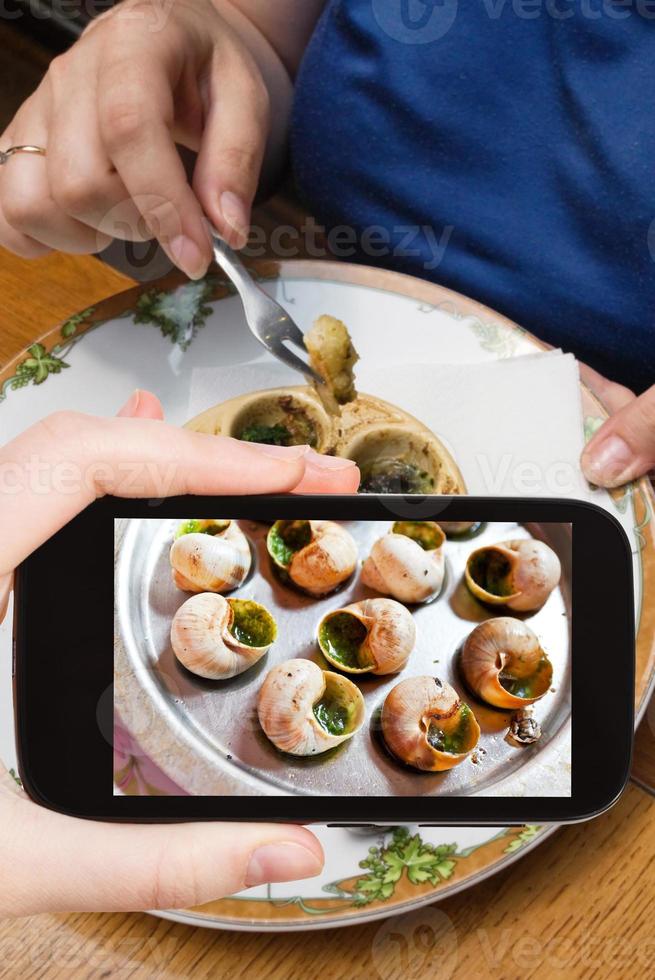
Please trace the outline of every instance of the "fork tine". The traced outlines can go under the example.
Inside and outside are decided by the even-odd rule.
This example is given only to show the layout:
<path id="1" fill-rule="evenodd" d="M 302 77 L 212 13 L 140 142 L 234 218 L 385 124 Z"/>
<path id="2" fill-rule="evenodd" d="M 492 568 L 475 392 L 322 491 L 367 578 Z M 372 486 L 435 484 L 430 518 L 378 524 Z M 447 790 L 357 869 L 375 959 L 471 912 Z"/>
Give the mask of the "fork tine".
<path id="1" fill-rule="evenodd" d="M 287 340 L 305 351 L 303 334 L 284 308 L 255 282 L 239 257 L 212 228 L 214 258 L 216 262 L 230 278 L 242 300 L 246 322 L 252 334 L 272 355 L 282 361 L 293 370 L 301 372 L 306 378 L 320 384 L 325 384 L 324 379 L 307 363 L 285 347 L 283 342 Z"/>
<path id="2" fill-rule="evenodd" d="M 290 318 L 289 318 L 286 325 L 285 335 L 288 340 L 293 343 L 306 353 L 306 348 L 304 342 L 304 335 L 295 322 Z"/>
<path id="3" fill-rule="evenodd" d="M 317 383 L 321 384 L 325 383 L 324 379 L 307 363 L 290 350 L 281 343 L 273 346 L 266 345 L 271 353 L 293 370 L 298 371 L 311 378 Z"/>

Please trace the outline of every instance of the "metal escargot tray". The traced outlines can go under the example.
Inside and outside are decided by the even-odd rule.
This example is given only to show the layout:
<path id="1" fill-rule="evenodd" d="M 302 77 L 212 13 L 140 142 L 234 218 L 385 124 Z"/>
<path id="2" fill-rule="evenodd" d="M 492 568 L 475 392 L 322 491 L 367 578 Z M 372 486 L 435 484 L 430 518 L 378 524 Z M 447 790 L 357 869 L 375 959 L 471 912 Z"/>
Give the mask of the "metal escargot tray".
<path id="1" fill-rule="evenodd" d="M 178 521 L 155 519 L 116 520 L 116 628 L 122 654 L 121 682 L 116 684 L 118 713 L 130 715 L 128 701 L 145 693 L 160 729 L 172 734 L 166 753 L 166 773 L 187 791 L 203 794 L 197 778 L 185 780 L 195 748 L 212 775 L 207 793 L 219 793 L 223 775 L 226 793 L 400 796 L 439 795 L 568 796 L 571 792 L 571 526 L 563 524 L 520 525 L 504 523 L 484 524 L 473 537 L 445 541 L 446 575 L 440 596 L 428 605 L 411 607 L 417 625 L 417 642 L 406 667 L 399 674 L 379 677 L 360 675 L 354 679 L 364 696 L 368 718 L 363 728 L 345 743 L 319 757 L 297 758 L 281 754 L 266 738 L 257 720 L 256 701 L 264 676 L 273 665 L 292 657 L 305 657 L 328 669 L 316 643 L 316 627 L 325 612 L 375 594 L 361 584 L 359 570 L 374 541 L 389 530 L 390 522 L 343 522 L 357 542 L 360 560 L 354 576 L 341 590 L 317 601 L 282 584 L 271 570 L 265 542 L 268 524 L 239 521 L 251 545 L 253 566 L 247 581 L 231 595 L 257 600 L 271 610 L 278 624 L 278 639 L 265 656 L 247 672 L 230 680 L 212 682 L 196 677 L 178 663 L 170 645 L 170 624 L 177 609 L 190 596 L 173 584 L 168 554 Z M 534 708 L 543 736 L 530 747 L 520 747 L 506 738 L 511 712 L 487 708 L 464 688 L 457 667 L 457 652 L 464 638 L 481 621 L 506 612 L 486 609 L 471 596 L 462 580 L 467 554 L 481 545 L 530 535 L 544 540 L 558 553 L 562 566 L 562 581 L 541 610 L 532 615 L 520 614 L 538 636 L 554 667 L 552 688 Z M 400 764 L 386 751 L 379 732 L 379 713 L 386 695 L 400 679 L 425 673 L 449 682 L 472 708 L 482 729 L 478 747 L 465 762 L 445 773 L 419 773 Z M 176 759 L 176 732 L 181 746 Z"/>

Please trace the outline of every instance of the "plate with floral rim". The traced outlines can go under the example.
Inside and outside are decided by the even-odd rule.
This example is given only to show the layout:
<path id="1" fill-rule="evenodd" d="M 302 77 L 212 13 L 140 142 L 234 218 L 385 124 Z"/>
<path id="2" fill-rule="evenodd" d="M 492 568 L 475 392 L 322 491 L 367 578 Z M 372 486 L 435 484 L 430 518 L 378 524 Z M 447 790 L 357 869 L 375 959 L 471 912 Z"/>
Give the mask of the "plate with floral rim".
<path id="1" fill-rule="evenodd" d="M 192 371 L 215 362 L 218 348 L 222 363 L 237 366 L 261 361 L 267 357 L 244 328 L 238 299 L 219 273 L 212 271 L 203 281 L 190 283 L 174 273 L 155 283 L 131 288 L 75 315 L 42 336 L 0 371 L 0 429 L 4 441 L 53 410 L 66 408 L 111 415 L 135 387 L 150 388 L 160 395 L 169 422 L 186 422 Z M 448 828 L 407 826 L 387 829 L 367 836 L 334 826 L 316 829 L 328 855 L 324 873 L 316 879 L 255 889 L 193 909 L 158 913 L 181 922 L 215 928 L 266 931 L 301 930 L 349 925 L 411 910 L 475 884 L 527 853 L 556 829 L 553 825 L 503 828 Z M 281 263 L 262 261 L 250 264 L 263 285 L 302 322 L 309 322 L 320 311 L 336 309 L 349 325 L 362 356 L 385 358 L 379 332 L 402 319 L 404 356 L 453 362 L 483 362 L 542 351 L 546 347 L 523 329 L 485 306 L 437 285 L 392 272 L 342 263 L 302 261 Z M 655 605 L 642 602 L 643 596 L 655 594 L 655 524 L 652 520 L 654 491 L 644 479 L 609 495 L 602 491 L 597 499 L 620 519 L 632 543 L 638 633 L 636 699 L 637 715 L 640 719 L 655 681 Z M 144 755 L 133 735 L 123 732 L 116 746 L 116 783 L 122 792 L 162 794 L 178 791 L 156 759 Z M 583 386 L 582 392 L 586 434 L 589 438 L 606 415 L 601 403 Z M 16 767 L 10 711 L 0 713 L 0 755 L 10 767 Z M 11 657 L 9 617 L 0 631 L 0 671 L 8 678 Z"/>

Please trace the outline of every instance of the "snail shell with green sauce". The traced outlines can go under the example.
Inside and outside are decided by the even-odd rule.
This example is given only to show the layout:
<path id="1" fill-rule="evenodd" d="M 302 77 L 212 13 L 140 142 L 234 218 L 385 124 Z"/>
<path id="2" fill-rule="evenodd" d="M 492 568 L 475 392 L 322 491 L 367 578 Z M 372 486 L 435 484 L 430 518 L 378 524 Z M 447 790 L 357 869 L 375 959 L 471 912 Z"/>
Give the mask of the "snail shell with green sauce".
<path id="1" fill-rule="evenodd" d="M 335 438 L 334 421 L 328 413 L 313 389 L 307 386 L 289 386 L 284 388 L 272 388 L 238 396 L 209 409 L 189 422 L 186 426 L 197 431 L 226 436 L 244 441 L 285 446 L 307 445 L 324 454 L 333 449 Z"/>
<path id="2" fill-rule="evenodd" d="M 221 592 L 233 590 L 243 584 L 251 568 L 251 553 L 248 541 L 236 522 L 229 520 L 202 520 L 192 519 L 183 522 L 178 528 L 170 552 L 173 580 L 178 587 L 188 592 Z"/>
<path id="3" fill-rule="evenodd" d="M 414 647 L 416 639 L 416 627 L 412 615 L 404 606 L 392 599 L 375 598 L 361 601 L 333 611 L 324 616 L 319 624 L 317 638 L 320 649 L 328 662 L 342 671 L 352 674 L 370 673 L 380 675 L 397 672 L 405 666 Z"/>
<path id="4" fill-rule="evenodd" d="M 267 536 L 267 548 L 272 561 L 283 578 L 288 578 L 296 587 L 313 596 L 322 596 L 335 590 L 353 574 L 357 561 L 357 547 L 353 538 L 345 528 L 335 522 L 322 520 L 284 520 L 274 522 Z"/>
<path id="5" fill-rule="evenodd" d="M 461 673 L 470 690 L 488 704 L 501 709 L 520 709 L 538 700 L 546 694 L 552 684 L 553 668 L 536 635 L 525 623 L 512 617 L 497 617 L 479 624 L 469 635 L 463 645 L 460 656 Z"/>
<path id="6" fill-rule="evenodd" d="M 465 575 L 467 585 L 472 594 L 481 601 L 490 605 L 504 606 L 514 611 L 535 611 L 541 607 L 558 584 L 561 576 L 561 564 L 555 552 L 544 542 L 534 539 L 519 539 L 481 547 L 472 552 L 467 561 Z"/>
<path id="7" fill-rule="evenodd" d="M 474 529 L 479 527 L 480 522 L 470 521 L 437 521 L 439 525 L 448 537 L 457 537 L 466 534 Z"/>
<path id="8" fill-rule="evenodd" d="M 265 734 L 280 751 L 297 756 L 310 756 L 322 753 L 351 738 L 361 727 L 365 719 L 365 705 L 361 692 L 348 678 L 330 671 L 324 671 L 314 662 L 304 659 L 291 659 L 275 666 L 267 675 L 259 693 L 257 709 L 260 723 Z"/>
<path id="9" fill-rule="evenodd" d="M 362 567 L 362 582 L 372 589 L 406 603 L 417 603 L 426 601 L 438 595 L 443 584 L 445 561 L 442 547 L 446 535 L 435 521 L 396 521 L 388 534 L 376 541 Z"/>
<path id="10" fill-rule="evenodd" d="M 480 728 L 472 711 L 460 698 L 451 685 L 431 676 L 418 676 L 401 681 L 387 695 L 381 712 L 381 727 L 385 742 L 392 754 L 406 764 L 423 771 L 433 772 L 446 771 L 462 763 L 476 746 L 480 735 Z"/>
<path id="11" fill-rule="evenodd" d="M 248 599 L 227 599 L 220 594 L 209 592 L 194 596 L 185 601 L 174 616 L 171 628 L 171 643 L 176 657 L 188 670 L 201 677 L 212 680 L 227 679 L 243 673 L 261 659 L 275 640 L 277 633 L 276 623 L 271 613 L 258 603 Z"/>

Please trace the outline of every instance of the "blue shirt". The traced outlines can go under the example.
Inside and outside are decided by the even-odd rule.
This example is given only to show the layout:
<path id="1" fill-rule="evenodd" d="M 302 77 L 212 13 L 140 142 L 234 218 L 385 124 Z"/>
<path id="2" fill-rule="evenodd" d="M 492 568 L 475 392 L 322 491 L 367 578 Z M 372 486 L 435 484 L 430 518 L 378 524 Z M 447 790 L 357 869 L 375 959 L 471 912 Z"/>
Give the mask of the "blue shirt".
<path id="1" fill-rule="evenodd" d="M 331 0 L 307 49 L 297 82 L 292 139 L 295 179 L 302 198 L 319 221 L 330 227 L 346 224 L 357 230 L 358 260 L 385 265 L 439 282 L 490 305 L 550 343 L 571 350 L 611 378 L 641 391 L 655 381 L 655 0 L 636 0 L 638 8 L 609 0 Z M 375 249 L 361 244 L 363 231 L 381 225 L 388 237 L 388 254 L 380 258 L 380 235 Z M 408 226 L 417 229 L 410 243 Z"/>

